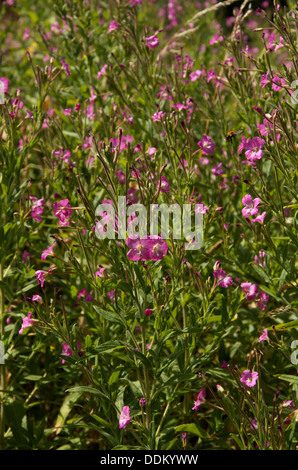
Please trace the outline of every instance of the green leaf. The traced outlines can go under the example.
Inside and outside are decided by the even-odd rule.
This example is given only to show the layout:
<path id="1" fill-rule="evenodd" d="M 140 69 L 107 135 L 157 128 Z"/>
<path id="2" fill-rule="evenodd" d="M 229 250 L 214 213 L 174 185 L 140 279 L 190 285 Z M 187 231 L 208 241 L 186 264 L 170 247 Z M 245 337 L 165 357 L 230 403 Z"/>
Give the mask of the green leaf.
<path id="1" fill-rule="evenodd" d="M 298 327 L 298 320 L 294 320 L 294 321 L 289 322 L 277 325 L 274 326 L 274 329 L 277 330 L 286 330 Z M 268 332 L 269 331 L 273 329 L 273 327 L 267 327 Z"/>
<path id="2" fill-rule="evenodd" d="M 66 390 L 66 392 L 75 393 L 88 393 L 100 396 L 110 400 L 110 398 L 102 392 L 98 390 L 95 388 L 88 386 L 77 386 Z"/>
<path id="3" fill-rule="evenodd" d="M 191 424 L 183 424 L 179 426 L 176 428 L 176 432 L 188 432 L 196 435 L 204 439 L 209 439 L 210 437 L 210 435 L 204 430 L 200 427 L 194 423 L 189 423 Z"/>
<path id="4" fill-rule="evenodd" d="M 25 380 L 36 381 L 38 381 L 44 378 L 43 376 L 39 375 L 28 375 L 24 377 Z"/>
<path id="5" fill-rule="evenodd" d="M 112 340 L 104 343 L 103 343 L 95 348 L 94 347 L 94 351 L 98 354 L 108 353 L 112 352 L 117 349 L 121 348 L 130 347 L 127 345 L 128 344 L 122 341 Z"/>
<path id="6" fill-rule="evenodd" d="M 61 431 L 65 422 L 75 403 L 80 397 L 83 393 L 78 391 L 79 392 L 74 392 L 67 395 L 61 407 L 54 427 L 54 431 L 57 436 Z"/>
<path id="7" fill-rule="evenodd" d="M 276 375 L 274 376 L 280 379 L 280 380 L 284 380 L 291 383 L 292 384 L 298 384 L 298 377 L 296 376 L 284 374 L 280 375 Z"/>
<path id="8" fill-rule="evenodd" d="M 110 312 L 101 309 L 97 306 L 93 305 L 95 311 L 105 319 L 108 321 L 124 325 L 124 324 L 121 318 L 119 317 L 118 317 Z"/>

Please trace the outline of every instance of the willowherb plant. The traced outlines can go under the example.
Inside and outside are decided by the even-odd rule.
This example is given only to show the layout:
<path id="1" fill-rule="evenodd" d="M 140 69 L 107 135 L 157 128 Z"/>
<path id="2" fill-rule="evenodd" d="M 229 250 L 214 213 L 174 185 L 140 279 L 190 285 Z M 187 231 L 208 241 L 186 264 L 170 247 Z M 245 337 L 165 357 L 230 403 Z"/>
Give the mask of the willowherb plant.
<path id="1" fill-rule="evenodd" d="M 296 113 L 297 49 L 297 11 L 290 5 L 285 8 L 276 3 L 257 8 L 245 1 L 227 17 L 223 16 L 231 1 L 219 3 L 136 1 L 121 2 L 56 2 L 51 17 L 52 4 L 25 1 L 18 5 L 2 4 L 0 108 L 0 205 L 0 302 L 1 336 L 5 359 L 1 365 L 0 441 L 3 449 L 191 450 L 212 449 L 260 449 L 291 450 L 297 447 L 297 275 L 297 124 Z M 197 220 L 202 221 L 202 244 L 197 249 L 194 236 Z M 186 219 L 189 223 L 187 233 L 180 230 Z"/>

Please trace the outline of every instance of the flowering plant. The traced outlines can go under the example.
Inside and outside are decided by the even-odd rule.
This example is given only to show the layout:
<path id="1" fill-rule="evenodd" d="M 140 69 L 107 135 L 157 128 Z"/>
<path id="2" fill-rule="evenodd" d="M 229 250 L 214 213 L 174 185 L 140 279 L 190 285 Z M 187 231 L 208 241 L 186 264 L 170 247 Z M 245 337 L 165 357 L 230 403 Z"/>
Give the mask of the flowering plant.
<path id="1" fill-rule="evenodd" d="M 260 10 L 246 0 L 237 8 L 233 0 L 204 2 L 147 0 L 66 2 L 8 1 L 1 2 L 0 158 L 0 340 L 5 352 L 0 361 L 0 449 L 69 449 L 124 450 L 294 449 L 297 445 L 297 238 L 297 168 L 298 156 L 296 84 L 297 78 L 297 13 L 290 0 L 287 9 L 264 1 Z"/>

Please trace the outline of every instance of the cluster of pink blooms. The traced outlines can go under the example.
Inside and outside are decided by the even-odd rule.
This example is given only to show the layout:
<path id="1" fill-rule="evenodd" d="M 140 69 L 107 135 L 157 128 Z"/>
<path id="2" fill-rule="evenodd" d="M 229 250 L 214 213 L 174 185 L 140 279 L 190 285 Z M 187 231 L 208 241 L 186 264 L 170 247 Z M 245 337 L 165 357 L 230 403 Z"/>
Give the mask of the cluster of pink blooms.
<path id="1" fill-rule="evenodd" d="M 84 298 L 86 302 L 91 302 L 93 299 L 92 294 L 88 293 L 87 289 L 82 289 L 78 292 L 77 299 L 77 300 L 81 300 L 79 299 Z"/>
<path id="2" fill-rule="evenodd" d="M 258 302 L 258 306 L 263 310 L 265 310 L 267 306 L 269 299 L 269 295 L 262 291 L 260 291 L 258 285 L 254 284 L 250 282 L 245 282 L 241 283 L 242 290 L 245 295 L 245 299 L 249 301 L 254 301 Z M 221 268 L 221 264 L 219 260 L 214 264 L 213 271 L 213 275 L 217 280 L 220 287 L 226 288 L 230 285 L 232 285 L 233 281 L 231 277 L 226 275 L 226 272 Z M 259 253 L 263 255 L 264 252 L 260 251 Z"/>
<path id="3" fill-rule="evenodd" d="M 262 291 L 259 291 L 259 286 L 250 282 L 243 282 L 245 283 L 241 283 L 241 288 L 245 295 L 245 299 L 249 301 L 256 301 L 258 302 L 258 306 L 263 310 L 265 310 L 267 306 L 269 299 L 269 295 Z"/>
<path id="4" fill-rule="evenodd" d="M 245 207 L 242 210 L 242 214 L 245 218 L 249 219 L 247 218 L 251 216 L 256 216 L 258 213 L 258 206 L 261 202 L 259 198 L 252 199 L 252 197 L 249 193 L 242 198 L 242 202 Z M 259 215 L 251 220 L 254 224 L 254 222 L 263 223 L 266 215 L 266 211 L 265 211 L 260 215 Z"/>
<path id="5" fill-rule="evenodd" d="M 38 198 L 33 196 L 29 196 L 29 198 L 32 202 L 31 216 L 35 221 L 40 222 L 42 221 L 42 217 L 44 210 L 45 200 L 43 199 L 38 199 Z"/>
<path id="6" fill-rule="evenodd" d="M 161 111 L 157 111 L 159 112 L 154 113 L 152 116 L 153 121 L 157 122 L 161 120 L 165 115 L 165 113 Z"/>
<path id="7" fill-rule="evenodd" d="M 271 79 L 270 75 L 271 75 L 270 71 L 267 71 L 267 73 L 262 75 L 261 80 L 261 87 L 264 88 L 267 84 L 272 83 L 272 90 L 275 91 L 279 92 L 285 85 L 286 87 L 286 82 L 282 77 L 281 79 L 278 75 L 274 75 Z"/>
<path id="8" fill-rule="evenodd" d="M 156 48 L 159 44 L 159 40 L 157 36 L 155 35 L 153 35 L 149 37 L 145 37 L 146 45 L 147 47 L 151 49 Z"/>
<path id="9" fill-rule="evenodd" d="M 221 262 L 217 261 L 214 266 L 214 270 L 213 274 L 216 279 L 217 279 L 218 283 L 219 286 L 222 287 L 227 288 L 233 282 L 231 277 L 226 275 L 226 272 L 222 269 L 220 267 L 220 263 Z"/>
<path id="10" fill-rule="evenodd" d="M 167 254 L 168 246 L 165 240 L 163 240 L 160 236 L 154 235 L 148 236 L 141 238 L 137 235 L 131 235 L 126 239 L 126 244 L 130 249 L 127 254 L 128 259 L 133 261 L 137 261 L 142 260 L 142 261 L 151 260 L 155 261 L 158 260 L 163 259 L 166 254 Z"/>
<path id="11" fill-rule="evenodd" d="M 127 136 L 123 134 L 122 134 L 120 138 L 113 138 L 109 141 L 111 145 L 111 151 L 115 152 L 113 151 L 119 150 L 120 153 L 122 150 L 127 148 L 128 144 L 131 144 L 133 141 L 134 140 L 132 136 L 128 135 Z"/>
<path id="12" fill-rule="evenodd" d="M 71 216 L 72 214 L 72 209 L 68 199 L 64 199 L 66 200 L 60 200 L 58 203 L 56 202 L 53 203 L 53 207 L 55 216 L 59 218 L 59 226 L 65 226 L 69 225 Z"/>

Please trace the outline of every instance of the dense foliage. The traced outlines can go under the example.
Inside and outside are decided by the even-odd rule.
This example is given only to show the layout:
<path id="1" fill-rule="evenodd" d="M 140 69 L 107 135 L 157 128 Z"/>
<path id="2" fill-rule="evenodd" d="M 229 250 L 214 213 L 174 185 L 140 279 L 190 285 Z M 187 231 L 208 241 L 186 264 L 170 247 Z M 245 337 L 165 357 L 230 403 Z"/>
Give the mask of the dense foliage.
<path id="1" fill-rule="evenodd" d="M 297 38 L 298 12 L 290 1 L 287 6 L 265 2 L 198 2 L 190 0 L 57 0 L 7 0 L 1 3 L 0 54 L 0 297 L 1 338 L 0 437 L 2 449 L 190 450 L 211 449 L 262 449 L 292 450 L 296 449 L 298 336 L 297 301 L 297 168 L 298 156 L 297 123 L 298 47 Z M 195 224 L 194 211 L 203 218 L 203 246 L 190 250 L 193 240 L 185 234 L 174 238 L 175 224 L 171 222 L 169 237 L 149 233 L 150 209 L 152 204 L 192 208 L 192 228 Z M 137 203 L 147 210 L 148 236 L 138 235 Z M 120 237 L 120 197 L 126 197 L 124 236 Z M 104 238 L 102 222 L 112 231 Z M 103 211 L 99 204 L 109 204 Z"/>

